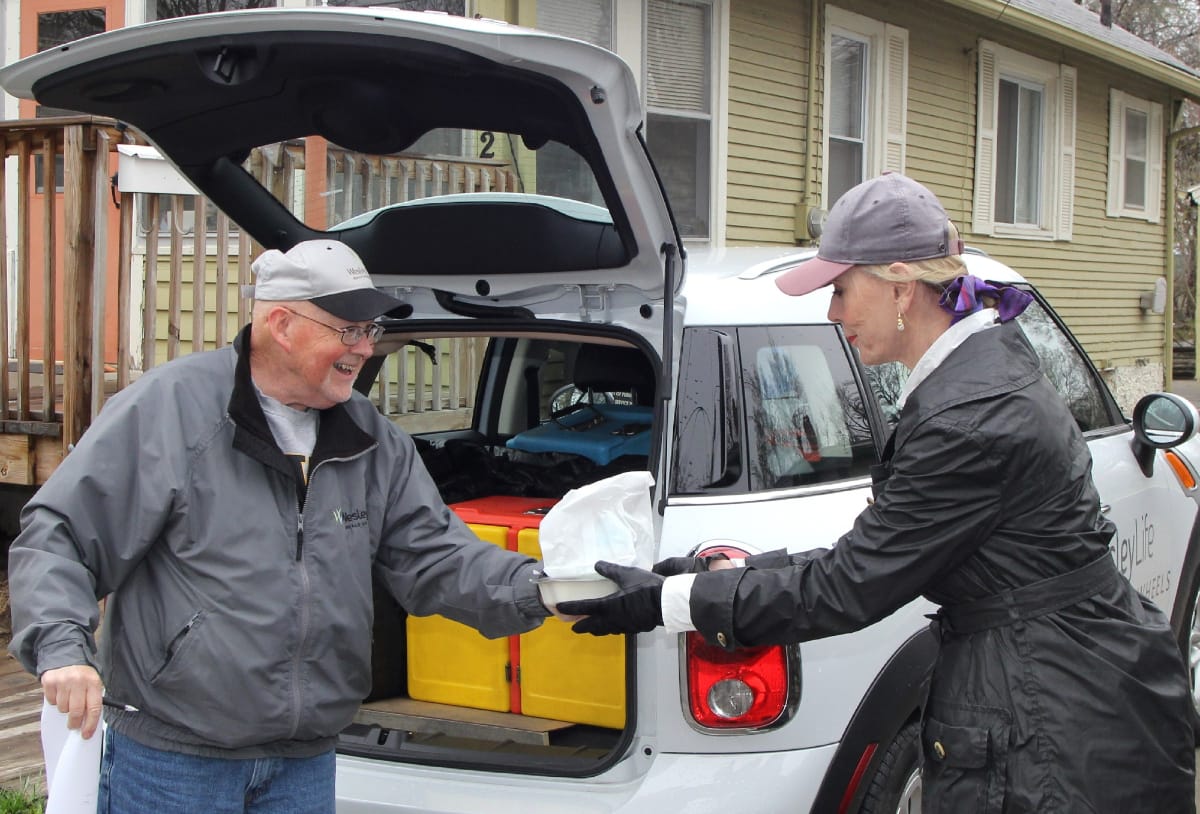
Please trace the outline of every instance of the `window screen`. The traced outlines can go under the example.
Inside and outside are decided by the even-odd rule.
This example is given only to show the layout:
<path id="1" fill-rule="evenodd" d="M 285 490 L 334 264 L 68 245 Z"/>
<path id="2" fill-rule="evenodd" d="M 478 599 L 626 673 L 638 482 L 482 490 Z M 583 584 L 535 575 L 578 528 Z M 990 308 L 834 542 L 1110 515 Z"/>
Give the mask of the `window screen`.
<path id="1" fill-rule="evenodd" d="M 707 4 L 677 0 L 649 0 L 646 9 L 646 98 L 647 104 L 646 143 L 669 195 L 681 233 L 686 237 L 709 237 L 710 183 L 712 64 L 711 8 Z"/>
<path id="2" fill-rule="evenodd" d="M 827 192 L 830 207 L 848 190 L 864 180 L 866 156 L 866 77 L 868 61 L 868 42 L 834 34 L 831 38 L 829 121 L 829 188 Z"/>

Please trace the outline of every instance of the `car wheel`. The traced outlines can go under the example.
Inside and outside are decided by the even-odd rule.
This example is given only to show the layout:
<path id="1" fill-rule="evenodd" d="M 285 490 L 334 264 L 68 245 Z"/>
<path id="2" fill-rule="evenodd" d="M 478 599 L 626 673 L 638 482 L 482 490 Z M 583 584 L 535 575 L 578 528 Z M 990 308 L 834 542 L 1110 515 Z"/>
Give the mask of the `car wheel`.
<path id="1" fill-rule="evenodd" d="M 864 798 L 860 811 L 864 814 L 920 814 L 922 807 L 922 785 L 920 773 L 920 722 L 911 722 L 903 727 L 888 746 Z"/>
<path id="2" fill-rule="evenodd" d="M 1179 633 L 1179 645 L 1187 661 L 1190 693 L 1192 702 L 1192 718 L 1196 745 L 1200 747 L 1200 607 L 1197 602 L 1200 597 L 1200 573 L 1194 573 L 1186 585 L 1188 601 L 1183 610 L 1183 618 L 1187 622 Z"/>

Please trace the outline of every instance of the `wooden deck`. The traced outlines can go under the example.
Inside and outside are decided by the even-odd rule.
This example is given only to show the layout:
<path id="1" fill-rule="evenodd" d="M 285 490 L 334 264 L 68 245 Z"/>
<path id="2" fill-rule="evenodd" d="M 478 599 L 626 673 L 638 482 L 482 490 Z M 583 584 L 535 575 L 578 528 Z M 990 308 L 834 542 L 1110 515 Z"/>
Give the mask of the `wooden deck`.
<path id="1" fill-rule="evenodd" d="M 5 653 L 0 653 L 0 785 L 44 794 L 45 778 L 40 736 L 40 719 L 42 696 L 40 686 L 34 677 L 25 672 L 17 661 Z"/>

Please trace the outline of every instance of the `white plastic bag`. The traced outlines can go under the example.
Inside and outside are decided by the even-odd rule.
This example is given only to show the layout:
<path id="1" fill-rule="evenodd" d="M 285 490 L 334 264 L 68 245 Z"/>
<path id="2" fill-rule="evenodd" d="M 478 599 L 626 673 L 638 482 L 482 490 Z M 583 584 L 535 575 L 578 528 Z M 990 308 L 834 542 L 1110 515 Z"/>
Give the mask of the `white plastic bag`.
<path id="1" fill-rule="evenodd" d="M 635 471 L 619 474 L 570 491 L 547 514 L 540 523 L 539 540 L 546 576 L 555 579 L 599 579 L 593 565 L 600 560 L 646 568 L 652 566 L 655 548 L 651 489 L 655 481 L 649 472 Z"/>
<path id="2" fill-rule="evenodd" d="M 67 715 L 44 701 L 41 719 L 41 733 L 48 791 L 46 814 L 94 814 L 97 807 L 100 762 L 105 726 L 103 719 L 90 739 L 83 739 L 78 729 L 67 729 Z"/>

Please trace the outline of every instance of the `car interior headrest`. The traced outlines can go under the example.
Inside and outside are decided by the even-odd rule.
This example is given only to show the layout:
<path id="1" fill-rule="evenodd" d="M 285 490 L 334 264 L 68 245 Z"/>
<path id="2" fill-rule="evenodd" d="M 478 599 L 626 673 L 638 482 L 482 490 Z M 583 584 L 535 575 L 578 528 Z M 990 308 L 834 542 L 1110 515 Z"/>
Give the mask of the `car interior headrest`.
<path id="1" fill-rule="evenodd" d="M 573 371 L 573 380 L 576 387 L 583 391 L 602 392 L 633 392 L 635 403 L 642 405 L 652 404 L 655 390 L 655 376 L 653 368 L 648 359 L 637 349 L 594 344 L 582 344 L 576 356 Z"/>

